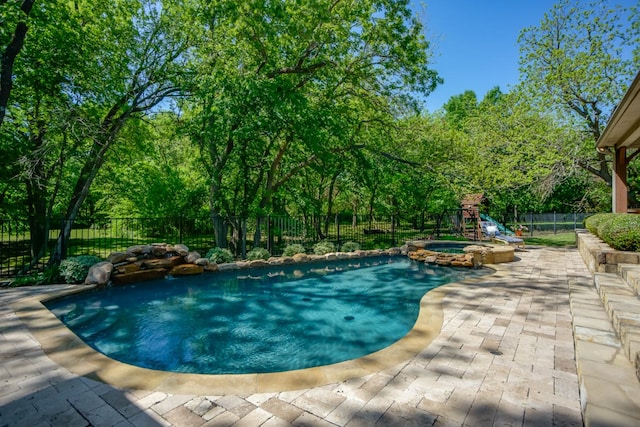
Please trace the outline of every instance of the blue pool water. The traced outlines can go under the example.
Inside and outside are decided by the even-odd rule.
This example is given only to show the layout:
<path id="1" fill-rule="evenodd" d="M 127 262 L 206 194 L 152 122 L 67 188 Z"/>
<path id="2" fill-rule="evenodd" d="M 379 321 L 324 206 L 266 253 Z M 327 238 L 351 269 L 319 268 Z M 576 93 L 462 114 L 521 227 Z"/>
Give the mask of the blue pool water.
<path id="1" fill-rule="evenodd" d="M 279 372 L 330 364 L 360 357 L 386 347 L 406 335 L 417 319 L 420 298 L 428 291 L 449 282 L 486 274 L 487 270 L 461 270 L 417 264 L 402 257 L 386 257 L 366 260 L 333 262 L 326 265 L 310 264 L 269 269 L 199 275 L 186 278 L 160 280 L 84 293 L 48 302 L 46 306 L 75 333 L 95 349 L 116 360 L 137 366 L 166 371 L 215 374 Z"/>

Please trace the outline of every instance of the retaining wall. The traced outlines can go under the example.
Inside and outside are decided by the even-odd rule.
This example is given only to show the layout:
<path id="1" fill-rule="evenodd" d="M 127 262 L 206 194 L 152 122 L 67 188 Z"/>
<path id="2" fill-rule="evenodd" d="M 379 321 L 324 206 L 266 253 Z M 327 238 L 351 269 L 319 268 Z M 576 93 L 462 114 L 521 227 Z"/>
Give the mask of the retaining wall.
<path id="1" fill-rule="evenodd" d="M 577 247 L 582 257 L 591 273 L 618 273 L 618 264 L 640 264 L 640 252 L 619 251 L 612 248 L 602 240 L 585 229 L 578 229 L 576 232 L 576 239 Z"/>

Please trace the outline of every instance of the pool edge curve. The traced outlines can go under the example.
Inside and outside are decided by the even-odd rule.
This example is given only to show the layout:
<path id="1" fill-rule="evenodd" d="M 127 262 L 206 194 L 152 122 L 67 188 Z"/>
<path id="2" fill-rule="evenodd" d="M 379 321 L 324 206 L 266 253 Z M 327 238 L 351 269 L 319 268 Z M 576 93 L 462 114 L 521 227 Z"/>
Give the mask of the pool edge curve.
<path id="1" fill-rule="evenodd" d="M 501 269 L 492 264 L 493 273 L 488 276 L 469 278 L 430 290 L 421 298 L 419 315 L 411 330 L 403 337 L 386 348 L 359 358 L 328 365 L 275 373 L 233 374 L 197 374 L 168 372 L 139 367 L 116 361 L 93 349 L 77 336 L 44 305 L 46 301 L 68 295 L 90 290 L 94 287 L 83 285 L 20 300 L 12 304 L 14 311 L 27 327 L 49 358 L 72 373 L 105 383 L 119 388 L 158 391 L 174 394 L 209 395 L 219 395 L 232 394 L 244 396 L 257 393 L 280 392 L 322 386 L 368 375 L 409 361 L 427 347 L 440 333 L 444 320 L 443 301 L 449 291 L 455 286 L 478 283 L 494 275 Z"/>

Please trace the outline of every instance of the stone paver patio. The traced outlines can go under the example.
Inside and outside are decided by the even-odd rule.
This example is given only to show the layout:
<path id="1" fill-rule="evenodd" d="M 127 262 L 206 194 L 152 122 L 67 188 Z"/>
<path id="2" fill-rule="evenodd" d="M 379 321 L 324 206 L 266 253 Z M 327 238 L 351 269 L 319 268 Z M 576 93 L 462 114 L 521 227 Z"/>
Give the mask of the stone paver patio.
<path id="1" fill-rule="evenodd" d="M 239 395 L 218 393 L 214 395 L 172 393 L 168 391 L 123 389 L 72 373 L 44 354 L 40 343 L 12 308 L 12 304 L 23 298 L 52 291 L 50 287 L 7 289 L 0 290 L 0 426 L 266 426 L 431 426 L 485 425 L 514 426 L 580 426 L 584 424 L 592 425 L 640 425 L 640 388 L 634 375 L 618 357 L 610 383 L 623 382 L 624 398 L 614 396 L 622 407 L 607 403 L 609 390 L 598 391 L 598 382 L 587 382 L 581 395 L 577 366 L 606 366 L 612 354 L 618 344 L 607 335 L 606 342 L 598 343 L 587 330 L 591 327 L 607 329 L 607 323 L 600 318 L 592 278 L 576 249 L 531 248 L 519 253 L 517 262 L 497 265 L 497 272 L 477 284 L 448 284 L 443 302 L 443 324 L 440 333 L 416 355 L 393 366 L 366 375 L 307 389 Z M 573 319 L 570 301 L 572 295 L 578 298 L 579 316 Z M 573 327 L 577 320 L 582 326 L 576 354 Z M 596 346 L 582 345 L 580 338 Z M 585 323 L 585 315 L 595 321 Z"/>

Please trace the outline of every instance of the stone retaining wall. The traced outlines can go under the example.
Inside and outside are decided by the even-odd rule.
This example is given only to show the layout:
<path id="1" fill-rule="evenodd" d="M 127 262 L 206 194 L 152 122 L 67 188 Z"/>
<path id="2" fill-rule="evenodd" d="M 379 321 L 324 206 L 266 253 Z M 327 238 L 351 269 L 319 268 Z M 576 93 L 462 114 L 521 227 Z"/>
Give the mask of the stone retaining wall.
<path id="1" fill-rule="evenodd" d="M 576 241 L 578 250 L 591 273 L 617 273 L 618 269 L 618 264 L 640 264 L 640 252 L 619 251 L 612 248 L 602 240 L 585 229 L 580 229 L 576 231 Z"/>

